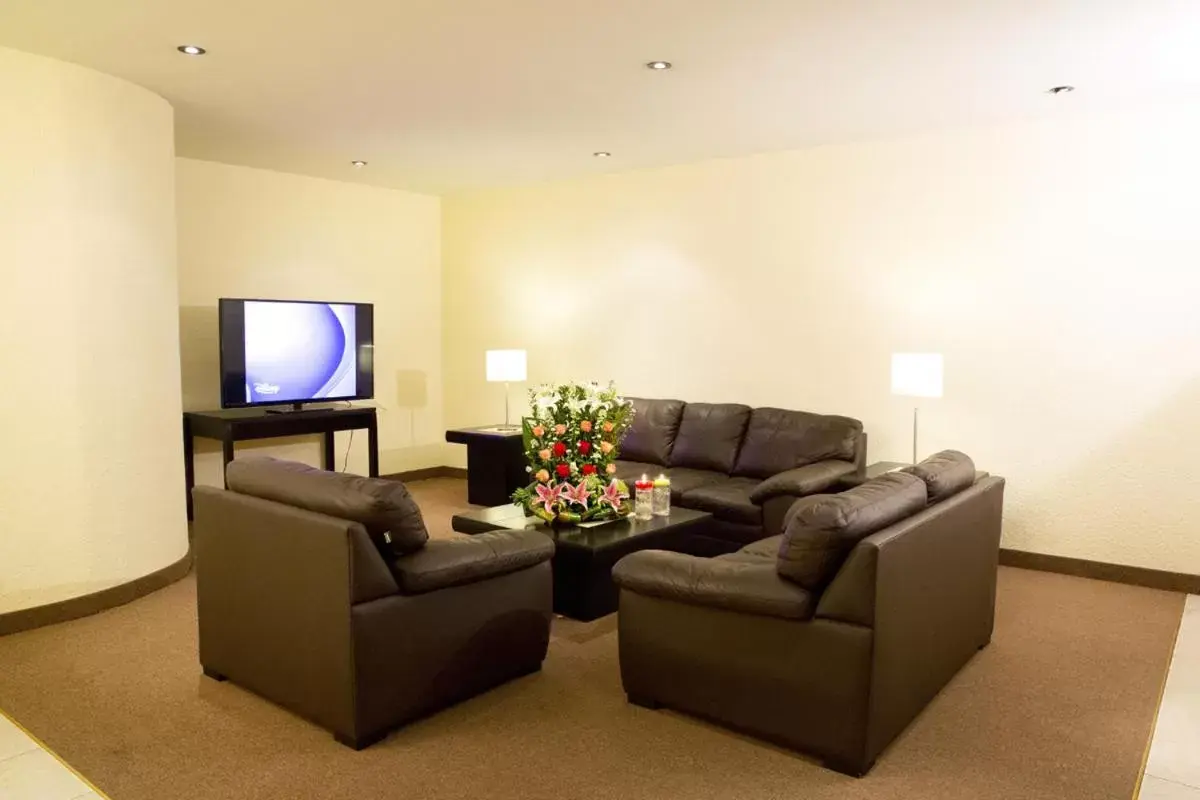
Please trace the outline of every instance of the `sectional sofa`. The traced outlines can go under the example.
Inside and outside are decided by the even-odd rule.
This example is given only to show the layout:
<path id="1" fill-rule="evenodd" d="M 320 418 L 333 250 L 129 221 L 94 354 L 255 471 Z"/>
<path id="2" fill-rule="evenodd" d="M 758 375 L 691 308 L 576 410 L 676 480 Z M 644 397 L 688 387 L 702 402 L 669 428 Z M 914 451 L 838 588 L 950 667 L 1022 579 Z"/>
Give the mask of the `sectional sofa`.
<path id="1" fill-rule="evenodd" d="M 732 552 L 749 543 L 782 533 L 786 513 L 796 499 L 828 489 L 845 476 L 865 470 L 867 439 L 860 421 L 847 417 L 771 408 L 754 408 L 739 404 L 686 403 L 680 400 L 631 398 L 635 418 L 621 445 L 618 475 L 626 481 L 664 473 L 671 479 L 672 504 L 713 513 L 715 520 L 702 535 L 693 535 L 679 548 L 695 555 L 715 555 Z"/>

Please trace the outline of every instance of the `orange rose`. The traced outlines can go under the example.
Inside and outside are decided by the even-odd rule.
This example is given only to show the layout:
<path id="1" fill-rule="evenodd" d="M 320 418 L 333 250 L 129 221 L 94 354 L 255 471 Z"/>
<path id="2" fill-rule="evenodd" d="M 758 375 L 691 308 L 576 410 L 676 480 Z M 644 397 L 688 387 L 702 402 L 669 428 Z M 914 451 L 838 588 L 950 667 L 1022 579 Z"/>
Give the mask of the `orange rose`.
<path id="1" fill-rule="evenodd" d="M 591 432 L 592 428 L 592 423 L 588 420 L 583 420 L 580 424 L 581 431 L 586 433 Z"/>
<path id="2" fill-rule="evenodd" d="M 545 483 L 549 481 L 550 476 L 547 470 L 543 469 L 537 472 L 535 477 L 539 483 Z"/>
<path id="3" fill-rule="evenodd" d="M 544 427 L 540 425 L 532 426 L 531 432 L 535 438 L 542 438 L 545 433 Z"/>
<path id="4" fill-rule="evenodd" d="M 601 452 L 606 455 L 610 453 L 614 449 L 614 445 L 610 442 L 606 441 L 602 441 L 600 445 Z"/>
<path id="5" fill-rule="evenodd" d="M 548 449 L 543 449 L 538 452 L 538 456 L 540 460 L 546 461 L 551 458 L 551 451 Z"/>
<path id="6" fill-rule="evenodd" d="M 566 426 L 563 424 L 557 424 L 554 429 L 556 435 L 561 436 L 565 434 L 566 430 Z"/>
<path id="7" fill-rule="evenodd" d="M 602 427 L 603 431 L 607 433 L 611 433 L 614 429 L 613 423 L 609 421 L 604 422 Z"/>
<path id="8" fill-rule="evenodd" d="M 610 475 L 614 475 L 617 470 L 616 464 L 611 463 L 606 466 L 606 473 Z"/>

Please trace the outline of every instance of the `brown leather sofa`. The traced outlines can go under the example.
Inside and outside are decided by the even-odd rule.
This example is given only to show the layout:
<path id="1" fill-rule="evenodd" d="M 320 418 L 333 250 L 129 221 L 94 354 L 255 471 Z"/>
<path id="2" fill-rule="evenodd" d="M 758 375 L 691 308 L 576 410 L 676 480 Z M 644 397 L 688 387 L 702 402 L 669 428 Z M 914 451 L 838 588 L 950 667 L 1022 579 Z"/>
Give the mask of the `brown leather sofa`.
<path id="1" fill-rule="evenodd" d="M 621 676 L 630 702 L 649 707 L 663 706 L 701 716 L 819 757 L 828 767 L 853 775 L 866 774 L 878 756 L 973 655 L 990 641 L 993 625 L 1004 479 L 976 473 L 969 457 L 948 450 L 903 472 L 887 474 L 838 495 L 816 496 L 797 501 L 784 535 L 751 544 L 738 552 L 710 559 L 663 551 L 643 551 L 626 556 L 614 566 L 613 577 L 620 587 L 619 638 Z"/>
<path id="2" fill-rule="evenodd" d="M 745 544 L 782 533 L 785 514 L 796 499 L 828 489 L 844 476 L 865 470 L 867 438 L 858 419 L 773 408 L 754 408 L 738 404 L 687 403 L 676 400 L 629 398 L 634 408 L 633 424 L 620 445 L 619 476 L 628 482 L 644 475 L 668 474 L 672 485 L 672 504 L 713 513 L 715 521 L 700 535 L 691 535 L 681 549 L 699 556 L 732 552 Z"/>
<path id="3" fill-rule="evenodd" d="M 200 659 L 204 673 L 218 680 L 230 680 L 332 731 L 337 740 L 358 750 L 385 736 L 390 729 L 540 667 L 548 648 L 552 604 L 551 539 L 532 531 L 505 531 L 452 540 L 429 540 L 421 515 L 402 483 L 327 472 L 284 460 L 235 460 L 227 469 L 228 490 L 196 487 L 194 524 Z"/>

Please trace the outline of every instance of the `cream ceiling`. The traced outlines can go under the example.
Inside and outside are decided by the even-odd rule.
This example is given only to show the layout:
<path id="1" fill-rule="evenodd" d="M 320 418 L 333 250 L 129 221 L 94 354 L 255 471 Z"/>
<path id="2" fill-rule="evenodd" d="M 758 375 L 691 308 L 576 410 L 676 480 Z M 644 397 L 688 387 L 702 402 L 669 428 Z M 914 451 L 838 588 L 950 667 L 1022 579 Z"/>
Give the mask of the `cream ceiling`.
<path id="1" fill-rule="evenodd" d="M 79 63 L 148 87 L 170 100 L 177 110 L 177 150 L 183 156 L 432 192 L 536 181 L 982 123 L 1168 98 L 1200 98 L 1200 0 L 336 0 L 0 0 L 0 44 Z M 641 65 L 652 58 L 672 60 L 676 69 L 656 74 Z M 210 53 L 196 59 L 175 52 L 184 43 L 202 44 Z M 1073 95 L 1052 97 L 1044 89 L 1065 82 L 1080 87 Z M 355 172 L 350 160 L 369 160 L 369 167 Z M 608 160 L 591 157 L 597 149 L 614 153 Z"/>

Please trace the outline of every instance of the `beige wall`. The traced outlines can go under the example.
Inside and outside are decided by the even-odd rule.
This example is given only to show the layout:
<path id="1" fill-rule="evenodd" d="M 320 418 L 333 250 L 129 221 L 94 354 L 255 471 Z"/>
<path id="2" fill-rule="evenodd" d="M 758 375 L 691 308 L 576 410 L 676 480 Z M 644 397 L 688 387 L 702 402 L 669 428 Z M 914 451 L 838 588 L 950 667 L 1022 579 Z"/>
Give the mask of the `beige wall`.
<path id="1" fill-rule="evenodd" d="M 46 603 L 146 575 L 181 558 L 187 551 L 179 422 L 179 383 L 175 258 L 173 112 L 165 101 L 146 90 L 84 68 L 0 48 L 0 372 L 5 378 L 0 397 L 0 612 Z"/>
<path id="2" fill-rule="evenodd" d="M 530 379 L 613 378 L 626 393 L 848 413 L 863 419 L 871 437 L 871 460 L 908 458 L 912 403 L 889 395 L 889 356 L 895 350 L 945 353 L 945 399 L 924 402 L 922 451 L 958 447 L 1010 481 L 1004 542 L 1007 547 L 1200 574 L 1200 497 L 1193 465 L 1200 446 L 1200 206 L 1195 197 L 1200 181 L 1200 108 L 1145 108 L 1121 116 L 1061 118 L 897 141 L 836 146 L 463 196 L 444 202 L 444 303 L 446 424 L 490 423 L 503 412 L 500 390 L 483 382 L 483 352 L 494 347 L 528 348 Z"/>
<path id="3" fill-rule="evenodd" d="M 375 304 L 375 390 L 379 410 L 381 470 L 385 473 L 441 464 L 444 459 L 441 386 L 440 273 L 440 201 L 437 197 L 181 158 L 178 162 L 179 291 L 184 407 L 191 410 L 219 408 L 219 385 L 216 305 L 219 297 L 251 297 L 369 302 Z M 320 464 L 317 436 L 302 439 L 241 444 L 258 452 Z M 348 469 L 363 475 L 367 472 L 366 437 L 360 430 L 349 445 L 347 434 L 338 434 L 338 468 L 343 466 L 347 446 L 351 446 Z M 215 484 L 220 482 L 220 448 L 205 442 L 197 457 L 197 482 Z"/>

